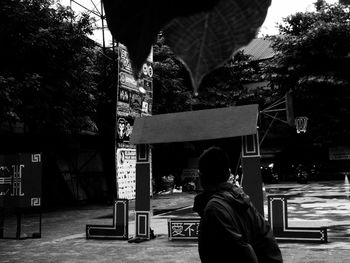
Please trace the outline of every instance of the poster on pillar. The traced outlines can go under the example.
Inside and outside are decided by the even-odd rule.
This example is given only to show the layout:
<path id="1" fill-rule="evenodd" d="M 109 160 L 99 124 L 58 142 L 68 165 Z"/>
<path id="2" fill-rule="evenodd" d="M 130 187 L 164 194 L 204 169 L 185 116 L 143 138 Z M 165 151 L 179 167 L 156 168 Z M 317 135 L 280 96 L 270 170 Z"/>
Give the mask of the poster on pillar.
<path id="1" fill-rule="evenodd" d="M 134 79 L 130 58 L 126 47 L 119 43 L 118 46 L 118 77 L 116 118 L 116 149 L 115 153 L 117 178 L 116 178 L 118 198 L 135 199 L 135 189 L 136 185 L 135 181 L 136 171 L 136 146 L 129 143 L 129 139 L 132 132 L 135 118 L 143 116 L 148 116 L 152 114 L 153 94 L 153 84 L 152 80 L 153 74 L 153 51 L 151 47 L 150 53 L 141 70 L 138 79 Z"/>
<path id="2" fill-rule="evenodd" d="M 129 199 L 127 200 L 135 199 L 136 179 L 136 148 L 117 148 L 117 173 L 118 193 L 118 197 L 122 199 Z"/>
<path id="3" fill-rule="evenodd" d="M 130 136 L 132 132 L 134 120 L 135 119 L 129 116 L 118 116 L 117 119 L 116 129 L 116 133 L 117 137 L 116 140 L 118 144 L 129 143 Z"/>

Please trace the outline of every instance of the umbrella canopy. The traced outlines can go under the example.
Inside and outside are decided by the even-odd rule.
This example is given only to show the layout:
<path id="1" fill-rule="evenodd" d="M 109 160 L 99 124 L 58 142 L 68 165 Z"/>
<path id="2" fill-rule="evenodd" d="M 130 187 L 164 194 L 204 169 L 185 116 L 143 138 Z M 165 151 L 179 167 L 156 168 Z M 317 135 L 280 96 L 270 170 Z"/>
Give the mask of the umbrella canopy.
<path id="1" fill-rule="evenodd" d="M 172 49 L 175 54 L 184 64 L 189 71 L 195 93 L 202 79 L 206 74 L 230 59 L 234 52 L 251 41 L 256 35 L 266 16 L 272 0 L 204 0 L 200 1 L 172 0 L 163 1 L 155 0 L 138 1 L 134 0 L 103 0 L 107 18 L 108 26 L 115 40 L 122 43 L 127 47 L 136 79 L 140 70 L 150 51 L 152 45 L 158 33 L 162 30 L 167 45 Z"/>
<path id="2" fill-rule="evenodd" d="M 150 116 L 137 118 L 134 123 L 133 132 L 130 139 L 130 143 L 135 144 L 147 144 L 164 143 L 207 140 L 215 139 L 228 138 L 254 134 L 257 132 L 258 108 L 257 104 L 250 105 L 231 107 L 203 110 L 176 113 L 164 114 Z"/>

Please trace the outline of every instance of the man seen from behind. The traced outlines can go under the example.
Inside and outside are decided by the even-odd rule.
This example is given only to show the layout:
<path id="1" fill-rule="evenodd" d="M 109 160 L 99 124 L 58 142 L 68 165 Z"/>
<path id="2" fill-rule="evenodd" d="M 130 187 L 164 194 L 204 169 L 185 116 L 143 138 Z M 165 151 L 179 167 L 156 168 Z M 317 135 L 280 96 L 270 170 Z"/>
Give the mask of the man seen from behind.
<path id="1" fill-rule="evenodd" d="M 230 175 L 229 160 L 226 154 L 221 148 L 215 147 L 211 147 L 202 153 L 199 159 L 199 175 L 201 184 L 203 191 L 196 196 L 193 210 L 197 212 L 201 218 L 199 232 L 198 245 L 199 255 L 202 262 L 238 262 L 247 263 L 254 262 L 278 263 L 283 262 L 282 255 L 269 224 L 252 204 L 248 196 L 244 193 L 242 189 L 236 185 L 228 182 Z"/>

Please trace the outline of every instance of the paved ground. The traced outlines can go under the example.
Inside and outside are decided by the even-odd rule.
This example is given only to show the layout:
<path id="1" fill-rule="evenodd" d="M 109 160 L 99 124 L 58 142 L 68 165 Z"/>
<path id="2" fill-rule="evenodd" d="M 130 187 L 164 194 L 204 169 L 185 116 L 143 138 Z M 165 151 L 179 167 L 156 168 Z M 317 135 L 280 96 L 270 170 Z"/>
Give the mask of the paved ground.
<path id="1" fill-rule="evenodd" d="M 11 240 L 7 239 L 0 239 L 0 262 L 199 262 L 197 251 L 197 246 L 195 242 L 174 241 L 168 241 L 167 234 L 166 218 L 170 216 L 181 216 L 191 214 L 191 207 L 194 195 L 186 193 L 179 193 L 175 194 L 155 196 L 152 201 L 154 213 L 151 223 L 157 237 L 150 241 L 136 244 L 118 240 L 85 240 L 85 224 L 103 224 L 110 225 L 112 221 L 111 216 L 113 209 L 109 206 L 82 206 L 43 212 L 42 231 L 42 238 L 38 239 Z M 289 225 L 325 225 L 330 227 L 329 244 L 282 243 L 280 245 L 286 263 L 303 262 L 349 262 L 350 252 L 350 209 L 349 186 L 339 181 L 333 182 L 310 183 L 305 185 L 295 184 L 286 184 L 266 185 L 266 193 L 280 193 L 293 194 L 294 197 L 289 200 L 288 212 L 290 216 Z M 131 221 L 129 227 L 130 235 L 134 234 L 133 205 L 131 202 L 130 217 Z M 33 227 L 33 218 L 23 222 L 26 231 Z"/>

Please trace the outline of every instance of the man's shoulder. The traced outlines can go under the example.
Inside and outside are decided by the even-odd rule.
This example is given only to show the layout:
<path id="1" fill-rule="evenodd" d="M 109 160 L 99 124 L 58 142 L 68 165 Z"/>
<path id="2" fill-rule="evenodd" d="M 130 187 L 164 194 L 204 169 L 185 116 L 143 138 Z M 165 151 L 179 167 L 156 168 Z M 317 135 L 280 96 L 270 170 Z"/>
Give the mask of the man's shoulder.
<path id="1" fill-rule="evenodd" d="M 208 202 L 206 208 L 210 210 L 210 209 L 214 210 L 223 209 L 229 211 L 229 212 L 233 210 L 242 211 L 246 211 L 252 207 L 249 196 L 244 193 L 241 189 L 235 188 L 229 191 L 222 191 L 216 194 L 212 195 L 212 196 Z"/>
<path id="2" fill-rule="evenodd" d="M 218 211 L 222 212 L 228 209 L 232 209 L 232 207 L 227 199 L 223 198 L 222 197 L 214 194 L 208 202 L 205 208 L 205 212 L 211 211 L 214 212 Z"/>

